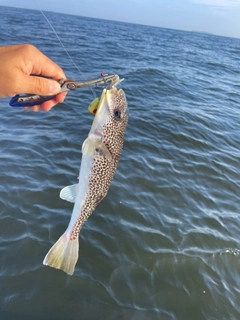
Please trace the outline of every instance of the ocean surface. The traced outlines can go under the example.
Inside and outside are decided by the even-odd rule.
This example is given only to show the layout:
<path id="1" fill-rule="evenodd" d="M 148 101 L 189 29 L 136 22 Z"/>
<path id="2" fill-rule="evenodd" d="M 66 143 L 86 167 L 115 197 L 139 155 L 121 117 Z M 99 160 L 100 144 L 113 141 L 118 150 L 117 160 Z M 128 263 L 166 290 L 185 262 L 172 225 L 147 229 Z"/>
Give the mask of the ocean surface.
<path id="1" fill-rule="evenodd" d="M 175 320 L 227 320 L 240 319 L 240 85 L 240 40 L 193 32 L 187 32 L 46 12 L 47 17 L 82 74 L 76 68 L 63 49 L 40 11 L 0 7 L 0 45 L 32 43 L 63 68 L 68 78 L 82 80 L 99 76 L 100 72 L 116 73 L 125 78 L 122 86 L 128 99 L 130 116 L 119 166 L 106 198 L 100 203 L 81 231 L 80 236 L 80 256 L 73 276 L 43 265 L 44 256 L 67 227 L 73 206 L 59 198 L 59 192 L 65 186 L 77 182 L 81 157 L 81 146 L 88 134 L 93 118 L 87 111 L 87 107 L 94 97 L 89 88 L 69 93 L 64 103 L 57 106 L 48 113 L 25 112 L 20 108 L 12 108 L 8 105 L 9 99 L 0 99 L 0 320 L 7 320 Z M 101 96 L 101 87 L 93 90 Z"/>

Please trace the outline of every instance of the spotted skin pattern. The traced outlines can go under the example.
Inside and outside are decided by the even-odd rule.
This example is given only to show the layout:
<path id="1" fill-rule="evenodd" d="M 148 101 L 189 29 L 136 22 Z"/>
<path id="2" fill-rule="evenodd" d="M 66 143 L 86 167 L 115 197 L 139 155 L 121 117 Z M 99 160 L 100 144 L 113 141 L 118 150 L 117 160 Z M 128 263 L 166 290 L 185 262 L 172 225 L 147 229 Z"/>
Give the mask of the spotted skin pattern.
<path id="1" fill-rule="evenodd" d="M 79 184 L 76 186 L 70 186 L 63 189 L 60 194 L 62 198 L 68 201 L 75 202 L 70 222 L 68 228 L 52 247 L 44 258 L 43 264 L 59 269 L 71 275 L 74 273 L 75 266 L 78 259 L 78 251 L 79 247 L 78 238 L 81 229 L 97 205 L 106 195 L 118 165 L 123 145 L 123 140 L 128 120 L 128 107 L 126 98 L 122 89 L 118 90 L 112 85 L 110 88 L 104 89 L 101 98 L 97 112 L 87 139 L 83 145 L 83 156 L 80 171 Z M 117 84 L 119 83 L 117 78 Z"/>
<path id="2" fill-rule="evenodd" d="M 70 240 L 76 240 L 82 227 L 92 213 L 95 208 L 107 194 L 109 187 L 117 168 L 120 156 L 122 151 L 124 135 L 128 119 L 127 101 L 123 90 L 114 90 L 110 97 L 109 106 L 110 111 L 103 127 L 102 141 L 110 153 L 111 155 L 111 159 L 104 158 L 103 152 L 98 148 L 95 149 L 94 159 L 92 164 L 86 199 L 84 205 L 83 205 L 79 214 L 79 218 L 74 225 L 71 233 Z"/>

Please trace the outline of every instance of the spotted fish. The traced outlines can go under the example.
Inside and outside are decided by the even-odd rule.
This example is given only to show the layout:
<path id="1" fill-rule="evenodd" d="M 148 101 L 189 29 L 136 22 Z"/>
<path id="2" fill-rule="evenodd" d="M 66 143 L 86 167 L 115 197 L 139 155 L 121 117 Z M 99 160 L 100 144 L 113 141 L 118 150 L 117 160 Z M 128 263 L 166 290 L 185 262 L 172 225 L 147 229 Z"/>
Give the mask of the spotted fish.
<path id="1" fill-rule="evenodd" d="M 82 148 L 82 158 L 79 177 L 79 183 L 74 185 L 63 188 L 60 193 L 60 197 L 66 201 L 75 202 L 70 222 L 66 231 L 53 246 L 49 251 L 44 260 L 43 264 L 62 270 L 71 275 L 73 274 L 78 257 L 79 245 L 78 240 L 80 231 L 83 226 L 97 205 L 107 194 L 111 182 L 117 168 L 123 145 L 124 135 L 128 119 L 128 107 L 125 95 L 122 89 L 117 90 L 116 85 L 120 83 L 119 77 L 117 75 L 116 78 L 108 87 L 103 90 L 98 108 L 90 131 L 87 138 L 84 142 Z"/>

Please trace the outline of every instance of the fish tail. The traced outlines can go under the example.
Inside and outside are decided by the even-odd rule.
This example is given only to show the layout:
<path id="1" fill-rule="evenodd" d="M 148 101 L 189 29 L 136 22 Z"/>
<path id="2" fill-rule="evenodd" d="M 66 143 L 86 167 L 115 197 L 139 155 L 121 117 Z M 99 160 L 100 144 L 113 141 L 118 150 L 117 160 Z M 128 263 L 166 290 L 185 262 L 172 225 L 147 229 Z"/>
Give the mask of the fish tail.
<path id="1" fill-rule="evenodd" d="M 78 253 L 79 245 L 78 238 L 77 238 L 73 240 L 71 239 L 69 233 L 65 232 L 52 247 L 47 254 L 44 259 L 43 264 L 58 269 L 60 269 L 70 275 L 72 275 L 74 271 L 76 263 L 78 259 Z"/>

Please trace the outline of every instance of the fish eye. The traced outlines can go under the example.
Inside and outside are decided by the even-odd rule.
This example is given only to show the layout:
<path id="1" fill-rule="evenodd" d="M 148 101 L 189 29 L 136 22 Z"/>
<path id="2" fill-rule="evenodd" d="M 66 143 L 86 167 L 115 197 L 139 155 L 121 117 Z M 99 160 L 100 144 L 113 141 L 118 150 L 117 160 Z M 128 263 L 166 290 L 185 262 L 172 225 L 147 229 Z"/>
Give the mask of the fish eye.
<path id="1" fill-rule="evenodd" d="M 115 110 L 114 113 L 114 117 L 119 119 L 121 116 L 121 112 L 119 110 Z"/>

